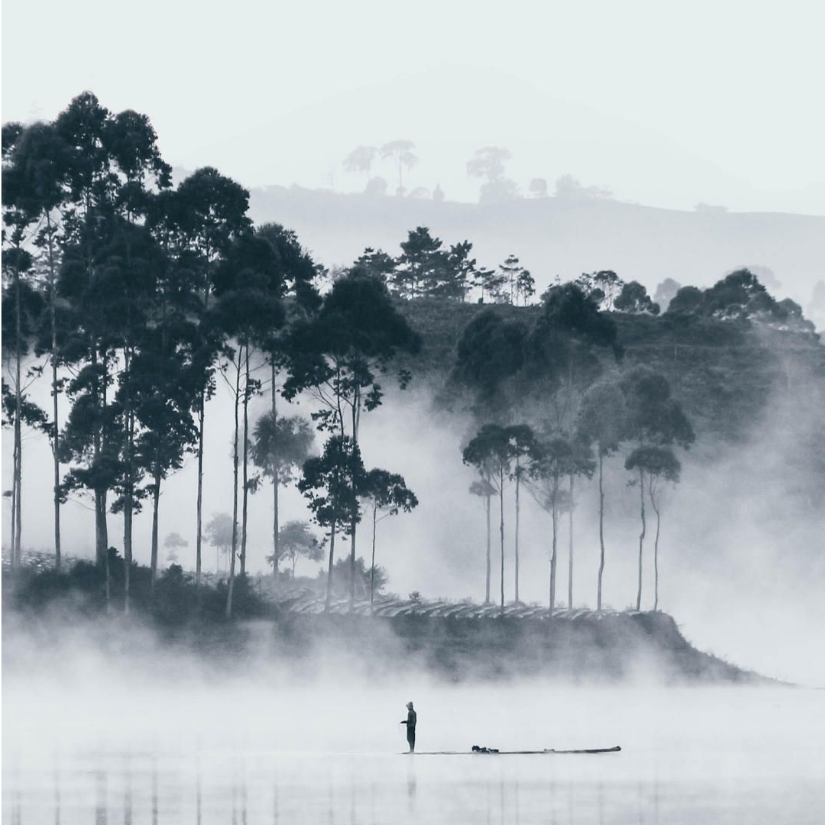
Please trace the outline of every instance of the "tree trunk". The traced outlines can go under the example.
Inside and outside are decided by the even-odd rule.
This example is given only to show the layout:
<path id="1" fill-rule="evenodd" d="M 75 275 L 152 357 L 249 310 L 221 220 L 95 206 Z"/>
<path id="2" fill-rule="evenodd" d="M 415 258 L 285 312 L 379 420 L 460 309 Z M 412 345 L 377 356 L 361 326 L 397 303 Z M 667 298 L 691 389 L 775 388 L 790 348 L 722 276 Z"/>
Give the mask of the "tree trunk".
<path id="1" fill-rule="evenodd" d="M 153 489 L 153 515 L 151 541 L 151 559 L 150 563 L 151 571 L 151 591 L 153 595 L 157 576 L 159 545 L 159 500 L 161 484 L 161 477 L 159 472 L 155 474 Z"/>
<path id="2" fill-rule="evenodd" d="M 358 518 L 358 509 L 357 506 L 351 520 L 351 542 L 350 565 L 350 610 L 354 609 L 355 591 L 356 553 L 356 534 Z M 358 436 L 360 409 L 360 390 L 356 384 L 355 395 L 352 408 L 352 419 L 353 451 L 357 450 L 358 446 Z M 355 479 L 353 476 L 351 482 L 355 489 Z"/>
<path id="3" fill-rule="evenodd" d="M 373 523 L 372 544 L 371 565 L 370 588 L 370 601 L 371 615 L 373 611 L 374 599 L 375 560 L 376 546 L 377 511 L 377 507 L 374 506 L 373 511 Z"/>
<path id="4" fill-rule="evenodd" d="M 486 533 L 487 537 L 486 548 L 486 579 L 485 604 L 489 604 L 491 595 L 491 496 L 487 495 L 485 499 L 486 505 Z"/>
<path id="5" fill-rule="evenodd" d="M 133 554 L 133 490 L 132 467 L 132 450 L 134 435 L 134 417 L 132 412 L 129 383 L 129 373 L 131 361 L 129 349 L 125 346 L 124 351 L 124 416 L 126 424 L 126 439 L 124 499 L 123 504 L 124 532 L 124 613 L 129 614 L 130 582 L 129 572 Z M 152 581 L 154 584 L 154 573 Z"/>
<path id="6" fill-rule="evenodd" d="M 105 561 L 104 565 L 105 571 L 105 596 L 106 610 L 107 616 L 111 611 L 111 581 L 110 556 L 107 545 L 105 556 Z M 105 518 L 105 503 L 104 505 L 104 520 Z"/>
<path id="7" fill-rule="evenodd" d="M 650 491 L 651 504 L 654 510 L 656 517 L 656 529 L 654 545 L 654 611 L 658 611 L 658 604 L 659 598 L 658 589 L 659 579 L 658 556 L 658 548 L 660 533 L 660 511 L 657 505 L 652 491 Z"/>
<path id="8" fill-rule="evenodd" d="M 243 399 L 243 482 L 242 531 L 240 565 L 240 572 L 243 577 L 246 573 L 246 556 L 248 521 L 248 408 L 250 387 L 249 382 L 249 345 L 247 342 L 246 347 L 245 372 L 245 383 Z"/>
<path id="9" fill-rule="evenodd" d="M 20 276 L 19 267 L 15 266 L 15 289 L 15 406 L 14 437 L 15 462 L 13 480 L 13 488 L 16 492 L 14 499 L 15 513 L 15 529 L 12 550 L 12 570 L 16 571 L 21 559 L 22 525 L 22 509 L 21 504 L 22 494 L 22 386 L 21 382 L 22 350 L 22 317 L 20 287 Z"/>
<path id="10" fill-rule="evenodd" d="M 17 488 L 16 481 L 17 455 L 17 444 L 15 438 L 13 448 L 13 476 L 15 480 L 13 483 L 11 494 L 10 542 L 12 570 L 16 567 L 15 555 L 16 529 L 17 510 L 16 505 Z"/>
<path id="11" fill-rule="evenodd" d="M 334 549 L 336 530 L 336 523 L 334 520 L 331 527 L 330 540 L 330 548 L 328 564 L 328 574 L 327 589 L 325 603 L 325 613 L 329 612 L 331 602 L 334 556 Z"/>
<path id="12" fill-rule="evenodd" d="M 105 569 L 108 541 L 105 511 L 106 507 L 105 500 L 105 490 L 95 488 L 94 493 L 95 505 L 95 547 L 96 563 L 99 570 Z M 100 458 L 101 448 L 101 432 L 99 423 L 96 423 L 93 438 L 93 461 L 96 466 Z M 94 401 L 98 414 L 101 410 L 101 397 L 103 397 L 103 406 L 105 406 L 105 395 L 102 395 L 97 372 L 95 372 L 93 385 L 94 391 Z M 90 360 L 95 371 L 98 364 L 96 344 L 92 341 L 90 345 Z"/>
<path id="13" fill-rule="evenodd" d="M 574 483 L 574 477 L 571 473 L 569 477 L 569 494 L 570 498 L 568 512 L 569 545 L 568 566 L 568 609 L 573 609 L 573 578 L 574 556 L 574 526 L 573 505 Z"/>
<path id="14" fill-rule="evenodd" d="M 132 507 L 132 503 L 128 495 L 124 500 L 123 514 L 124 524 L 124 612 L 127 616 L 130 612 L 130 570 L 132 558 L 132 520 L 133 514 Z"/>
<path id="15" fill-rule="evenodd" d="M 639 538 L 638 582 L 638 588 L 636 606 L 637 611 L 641 610 L 642 587 L 643 573 L 643 544 L 646 532 L 646 526 L 644 496 L 644 479 L 643 472 L 640 467 L 639 473 L 640 495 L 641 530 Z"/>
<path id="16" fill-rule="evenodd" d="M 505 604 L 504 579 L 505 568 L 504 559 L 505 546 L 504 525 L 504 474 L 503 465 L 500 465 L 499 493 L 500 503 L 500 606 L 503 613 Z"/>
<path id="17" fill-rule="evenodd" d="M 16 464 L 14 468 L 14 485 L 16 492 L 14 501 L 15 507 L 15 527 L 12 566 L 15 571 L 20 564 L 22 556 L 22 436 L 20 416 L 20 409 L 16 414 L 15 434 L 15 450 Z M 19 363 L 18 365 L 18 380 L 19 378 Z"/>
<path id="18" fill-rule="evenodd" d="M 203 476 L 204 432 L 207 389 L 205 386 L 200 395 L 200 404 L 198 414 L 199 423 L 198 430 L 198 468 L 196 517 L 197 521 L 196 530 L 196 588 L 200 599 L 201 574 L 202 570 L 202 530 Z M 205 268 L 203 274 L 203 310 L 205 315 L 209 308 L 210 286 L 210 269 L 211 253 L 209 241 L 207 240 L 204 251 Z M 216 562 L 216 576 L 220 564 Z"/>
<path id="19" fill-rule="evenodd" d="M 205 406 L 206 394 L 204 390 L 201 394 L 198 416 L 198 427 L 199 435 L 197 457 L 198 466 L 197 473 L 197 493 L 196 516 L 197 520 L 196 535 L 196 590 L 200 592 L 202 572 L 202 512 L 203 490 L 203 461 Z"/>
<path id="20" fill-rule="evenodd" d="M 98 567 L 101 569 L 105 567 L 108 549 L 108 537 L 106 513 L 106 493 L 102 490 L 95 490 L 94 494 L 95 498 L 95 521 L 96 543 L 96 554 Z"/>
<path id="21" fill-rule="evenodd" d="M 273 465 L 273 503 L 274 507 L 273 526 L 273 575 L 277 583 L 280 549 L 279 522 L 279 488 L 280 482 L 277 464 Z M 273 429 L 277 424 L 277 404 L 276 381 L 276 371 L 275 364 L 271 363 L 271 414 Z M 293 565 L 293 580 L 294 578 L 294 563 Z"/>
<path id="22" fill-rule="evenodd" d="M 520 603 L 519 596 L 519 539 L 520 517 L 520 468 L 517 464 L 515 483 L 515 524 L 514 551 L 515 597 L 516 606 Z"/>
<path id="23" fill-rule="evenodd" d="M 53 234 L 50 213 L 46 211 L 48 242 L 50 322 L 53 412 L 53 424 L 52 447 L 53 454 L 54 508 L 55 564 L 56 569 L 60 570 L 61 566 L 60 493 L 59 427 L 58 379 L 57 372 L 58 354 L 56 316 L 56 284 L 53 241 Z"/>
<path id="24" fill-rule="evenodd" d="M 604 503 L 603 480 L 603 455 L 601 449 L 599 449 L 599 526 L 600 548 L 600 564 L 598 574 L 597 611 L 602 611 L 602 595 L 603 575 L 605 564 L 604 523 Z"/>
<path id="25" fill-rule="evenodd" d="M 557 540 L 558 518 L 556 501 L 554 501 L 552 507 L 552 549 L 550 561 L 550 577 L 549 600 L 549 608 L 551 615 L 555 607 L 556 579 L 557 551 Z"/>
<path id="26" fill-rule="evenodd" d="M 239 410 L 241 365 L 239 361 L 236 367 L 236 384 L 234 396 L 234 421 L 233 454 L 233 517 L 232 534 L 231 555 L 229 567 L 229 578 L 226 611 L 227 618 L 231 618 L 234 586 L 235 563 L 237 550 L 238 506 L 238 488 L 239 452 L 238 448 L 239 428 Z"/>

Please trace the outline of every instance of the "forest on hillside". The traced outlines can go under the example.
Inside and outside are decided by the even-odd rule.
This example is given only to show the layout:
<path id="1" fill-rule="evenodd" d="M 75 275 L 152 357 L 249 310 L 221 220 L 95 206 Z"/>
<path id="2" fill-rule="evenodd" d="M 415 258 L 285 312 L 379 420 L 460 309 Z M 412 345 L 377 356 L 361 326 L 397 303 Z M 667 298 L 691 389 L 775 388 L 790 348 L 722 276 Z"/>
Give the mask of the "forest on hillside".
<path id="1" fill-rule="evenodd" d="M 605 473 L 623 473 L 636 490 L 639 522 L 636 610 L 643 606 L 645 553 L 657 560 L 666 496 L 682 479 L 684 451 L 708 441 L 744 439 L 778 382 L 825 378 L 823 348 L 798 303 L 774 299 L 753 271 L 737 269 L 706 290 L 665 280 L 652 297 L 641 283 L 601 269 L 537 293 L 535 277 L 513 254 L 492 270 L 476 263 L 471 239 L 446 245 L 425 226 L 411 227 L 397 257 L 369 247 L 349 266 L 328 270 L 280 223 L 252 224 L 247 190 L 212 167 L 201 168 L 175 185 L 148 116 L 132 111 L 110 112 L 90 93 L 83 93 L 52 122 L 3 126 L 3 424 L 13 441 L 9 559 L 11 579 L 30 587 L 32 574 L 23 569 L 25 431 L 50 439 L 52 474 L 41 482 L 54 519 L 54 573 L 96 592 L 105 611 L 127 612 L 189 594 L 193 611 L 207 604 L 229 617 L 251 604 L 248 565 L 249 496 L 265 490 L 273 506 L 271 562 L 273 581 L 288 584 L 299 560 L 326 561 L 317 583 L 326 598 L 374 598 L 387 581 L 376 561 L 376 528 L 381 519 L 410 512 L 429 491 L 409 489 L 401 467 L 367 467 L 361 453 L 362 432 L 388 393 L 426 381 L 441 408 L 470 416 L 474 426 L 453 456 L 476 472 L 470 492 L 483 503 L 486 532 L 486 602 L 519 603 L 519 512 L 528 503 L 546 512 L 550 543 L 546 603 L 552 612 L 566 584 L 566 605 L 573 605 L 574 546 L 567 547 L 567 582 L 560 582 L 562 524 L 572 537 L 578 492 L 588 484 L 599 489 L 600 566 L 593 586 L 599 611 L 606 557 Z M 197 463 L 194 572 L 161 565 L 161 489 L 191 455 Z M 231 514 L 203 513 L 203 458 L 210 445 L 208 406 L 220 387 L 232 405 Z M 65 566 L 61 546 L 61 510 L 70 495 L 85 497 L 94 507 L 94 564 Z M 286 485 L 298 485 L 313 521 L 282 520 L 279 495 Z M 134 519 L 152 520 L 148 569 L 134 563 Z M 800 449 L 811 472 L 825 474 L 825 433 L 819 430 Z M 207 545 L 225 552 L 228 567 L 214 584 L 203 569 Z M 31 389 L 45 381 L 51 390 L 48 408 L 34 403 Z M 269 411 L 252 421 L 249 403 L 262 395 Z M 122 516 L 123 537 L 110 536 L 109 515 Z M 173 533 L 163 541 L 170 554 L 188 542 Z M 506 502 L 515 501 L 515 523 L 505 525 Z M 310 416 L 298 415 L 292 401 L 306 399 Z M 658 608 L 658 571 L 652 585 L 654 611 Z M 811 507 L 822 503 L 809 489 Z"/>

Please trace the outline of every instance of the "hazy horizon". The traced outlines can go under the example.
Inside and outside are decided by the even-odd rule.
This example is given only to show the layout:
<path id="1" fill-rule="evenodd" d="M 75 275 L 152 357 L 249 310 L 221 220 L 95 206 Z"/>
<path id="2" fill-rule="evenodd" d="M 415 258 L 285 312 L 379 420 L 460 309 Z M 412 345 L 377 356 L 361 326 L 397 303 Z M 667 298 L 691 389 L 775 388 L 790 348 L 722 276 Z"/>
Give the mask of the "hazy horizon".
<path id="1" fill-rule="evenodd" d="M 192 17 L 183 5 L 148 2 L 142 14 L 115 31 L 99 0 L 35 5 L 13 0 L 4 5 L 2 120 L 52 119 L 78 93 L 89 88 L 111 109 L 133 108 L 150 116 L 166 159 L 189 170 L 211 164 L 250 188 L 280 184 L 361 192 L 365 180 L 342 170 L 342 159 L 358 144 L 377 146 L 400 137 L 414 141 L 420 162 L 409 174 L 410 188 L 440 185 L 448 200 L 476 201 L 479 181 L 468 179 L 464 165 L 478 147 L 506 146 L 514 155 L 506 170 L 524 195 L 533 176 L 547 179 L 552 193 L 554 179 L 569 173 L 586 185 L 610 188 L 616 199 L 687 211 L 701 201 L 733 210 L 825 215 L 825 176 L 820 157 L 825 134 L 825 116 L 815 104 L 825 59 L 816 41 L 816 26 L 798 27 L 793 22 L 814 4 L 796 1 L 777 13 L 738 3 L 692 5 L 690 13 L 676 17 L 653 3 L 635 2 L 633 11 L 601 2 L 530 9 L 532 26 L 521 25 L 528 6 L 516 2 L 506 15 L 483 15 L 467 4 L 419 3 L 400 26 L 389 26 L 386 6 L 367 0 L 341 7 L 325 2 L 286 8 L 260 8 L 247 0 L 235 4 L 231 18 L 209 12 Z M 221 43 L 221 60 L 205 59 L 202 42 Z M 67 60 L 65 31 L 75 32 Z M 19 36 L 33 27 L 39 31 L 36 40 Z M 376 169 L 394 185 L 389 167 Z M 45 12 L 53 25 L 37 27 Z"/>

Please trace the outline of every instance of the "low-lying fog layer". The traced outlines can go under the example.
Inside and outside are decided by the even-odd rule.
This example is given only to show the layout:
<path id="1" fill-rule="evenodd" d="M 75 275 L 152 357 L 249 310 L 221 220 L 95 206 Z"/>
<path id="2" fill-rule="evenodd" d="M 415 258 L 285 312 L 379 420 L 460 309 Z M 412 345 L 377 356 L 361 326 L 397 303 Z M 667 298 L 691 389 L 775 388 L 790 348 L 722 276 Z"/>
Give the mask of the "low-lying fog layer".
<path id="1" fill-rule="evenodd" d="M 397 682 L 382 684 L 354 682 L 341 677 L 310 684 L 245 681 L 242 675 L 171 683 L 159 667 L 156 684 L 144 676 L 115 679 L 100 670 L 83 684 L 5 674 L 3 749 L 3 813 L 9 822 L 227 822 L 340 823 L 432 822 L 472 823 L 627 822 L 682 823 L 712 822 L 819 823 L 825 806 L 825 692 L 784 688 L 600 688 L 546 684 L 443 686 L 408 671 L 399 659 Z M 474 744 L 502 749 L 623 747 L 619 754 L 530 756 L 405 755 L 404 704 L 413 699 L 419 715 L 417 750 L 467 752 Z"/>

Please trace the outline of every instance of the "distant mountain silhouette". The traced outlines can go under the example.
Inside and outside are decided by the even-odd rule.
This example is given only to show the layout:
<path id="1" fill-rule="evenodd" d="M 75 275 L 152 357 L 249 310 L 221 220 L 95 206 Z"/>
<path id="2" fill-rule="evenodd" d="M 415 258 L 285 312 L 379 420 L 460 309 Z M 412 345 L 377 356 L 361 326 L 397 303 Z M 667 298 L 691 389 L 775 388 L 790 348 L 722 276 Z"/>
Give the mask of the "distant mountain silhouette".
<path id="1" fill-rule="evenodd" d="M 782 297 L 789 296 L 808 308 L 816 283 L 825 279 L 825 217 L 772 213 L 737 213 L 711 209 L 691 212 L 655 208 L 606 199 L 563 200 L 558 198 L 526 199 L 487 205 L 312 190 L 296 187 L 273 186 L 251 190 L 251 214 L 256 223 L 276 221 L 296 230 L 303 244 L 325 265 L 349 265 L 368 245 L 396 255 L 407 231 L 423 224 L 448 243 L 471 240 L 479 265 L 497 266 L 512 252 L 535 276 L 539 292 L 556 278 L 569 279 L 589 270 L 614 269 L 624 280 L 639 280 L 652 290 L 668 276 L 684 284 L 707 286 L 735 268 L 746 266 L 768 268 L 781 285 L 773 290 Z"/>

